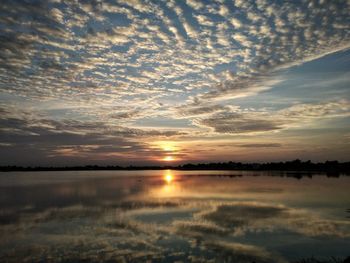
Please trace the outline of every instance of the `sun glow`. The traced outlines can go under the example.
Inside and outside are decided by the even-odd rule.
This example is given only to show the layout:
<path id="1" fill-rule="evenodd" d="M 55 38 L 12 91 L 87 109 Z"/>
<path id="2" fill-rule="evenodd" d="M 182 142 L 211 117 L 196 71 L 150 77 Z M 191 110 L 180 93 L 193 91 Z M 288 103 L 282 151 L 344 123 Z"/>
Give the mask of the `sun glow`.
<path id="1" fill-rule="evenodd" d="M 175 161 L 175 158 L 172 156 L 167 156 L 162 159 L 164 161 L 170 162 L 171 161 Z"/>
<path id="2" fill-rule="evenodd" d="M 162 147 L 164 151 L 170 152 L 175 150 L 173 146 L 167 145 L 165 145 Z"/>
<path id="3" fill-rule="evenodd" d="M 164 151 L 168 152 L 172 152 L 176 150 L 176 148 L 174 144 L 174 143 L 166 141 L 163 141 L 159 143 L 160 149 L 161 147 Z"/>

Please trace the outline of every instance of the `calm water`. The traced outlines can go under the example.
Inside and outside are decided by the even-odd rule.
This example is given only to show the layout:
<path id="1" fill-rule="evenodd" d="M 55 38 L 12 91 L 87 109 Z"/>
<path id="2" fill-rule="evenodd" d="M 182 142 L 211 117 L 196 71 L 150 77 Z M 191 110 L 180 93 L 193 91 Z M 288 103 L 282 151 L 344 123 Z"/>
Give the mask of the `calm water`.
<path id="1" fill-rule="evenodd" d="M 191 172 L 165 170 L 167 171 L 108 171 L 0 173 L 0 262 L 77 262 L 82 261 L 141 262 L 290 262 L 312 256 L 322 259 L 333 257 L 342 258 L 350 255 L 350 177 L 329 178 L 323 175 L 302 178 L 282 177 L 283 173 L 270 174 L 265 172 L 217 171 L 201 171 Z"/>

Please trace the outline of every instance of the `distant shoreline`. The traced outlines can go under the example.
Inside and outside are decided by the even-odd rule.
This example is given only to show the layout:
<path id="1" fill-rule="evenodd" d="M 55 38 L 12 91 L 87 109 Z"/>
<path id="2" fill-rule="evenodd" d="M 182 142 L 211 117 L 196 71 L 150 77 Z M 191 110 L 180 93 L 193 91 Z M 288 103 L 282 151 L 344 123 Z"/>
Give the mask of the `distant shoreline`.
<path id="1" fill-rule="evenodd" d="M 0 166 L 0 172 L 23 171 L 82 171 L 125 170 L 164 170 L 168 169 L 179 170 L 236 170 L 259 171 L 279 171 L 302 172 L 323 172 L 331 174 L 350 174 L 350 162 L 327 161 L 322 163 L 314 163 L 310 161 L 306 161 L 294 160 L 295 161 L 263 163 L 249 163 L 233 162 L 213 163 L 209 163 L 187 164 L 175 166 L 110 166 L 89 165 L 83 166 L 48 167 L 42 166 L 31 167 L 15 166 Z"/>

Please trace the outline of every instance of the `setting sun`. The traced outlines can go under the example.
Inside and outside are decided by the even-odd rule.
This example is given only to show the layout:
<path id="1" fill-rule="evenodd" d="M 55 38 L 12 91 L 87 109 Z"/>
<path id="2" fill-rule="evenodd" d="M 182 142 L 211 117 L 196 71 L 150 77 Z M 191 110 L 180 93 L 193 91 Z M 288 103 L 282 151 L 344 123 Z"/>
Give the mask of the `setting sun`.
<path id="1" fill-rule="evenodd" d="M 162 159 L 164 161 L 174 161 L 175 160 L 173 156 L 167 156 Z"/>

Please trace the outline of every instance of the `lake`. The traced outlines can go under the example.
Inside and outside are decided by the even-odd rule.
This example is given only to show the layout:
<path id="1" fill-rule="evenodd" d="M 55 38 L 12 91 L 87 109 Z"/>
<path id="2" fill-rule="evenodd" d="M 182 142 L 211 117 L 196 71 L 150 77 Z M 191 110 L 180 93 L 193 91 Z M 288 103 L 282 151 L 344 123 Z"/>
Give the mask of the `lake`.
<path id="1" fill-rule="evenodd" d="M 102 171 L 22 172 L 0 173 L 0 262 L 248 262 L 298 262 L 306 258 L 314 257 L 321 260 L 328 260 L 332 257 L 343 259 L 350 255 L 350 176 L 330 177 L 321 174 L 305 175 L 299 173 L 277 172 L 218 171 L 187 171 L 162 170 L 158 171 Z"/>

